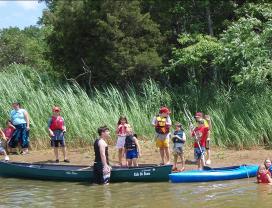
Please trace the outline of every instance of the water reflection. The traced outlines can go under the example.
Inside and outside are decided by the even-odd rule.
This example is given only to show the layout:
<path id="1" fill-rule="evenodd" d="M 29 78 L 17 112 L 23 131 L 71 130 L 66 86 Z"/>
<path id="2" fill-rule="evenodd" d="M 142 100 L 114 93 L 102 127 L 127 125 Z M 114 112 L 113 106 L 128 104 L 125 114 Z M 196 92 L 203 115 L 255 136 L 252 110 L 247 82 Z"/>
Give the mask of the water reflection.
<path id="1" fill-rule="evenodd" d="M 255 179 L 250 179 L 212 183 L 177 184 L 165 183 L 121 183 L 111 184 L 107 186 L 95 186 L 87 184 L 57 182 L 35 181 L 28 180 L 6 179 L 0 178 L 1 187 L 0 188 L 0 207 L 66 207 L 121 207 L 175 207 L 207 207 L 211 208 L 252 207 L 260 205 L 263 207 L 272 207 L 272 186 L 266 185 L 259 185 L 255 183 Z"/>

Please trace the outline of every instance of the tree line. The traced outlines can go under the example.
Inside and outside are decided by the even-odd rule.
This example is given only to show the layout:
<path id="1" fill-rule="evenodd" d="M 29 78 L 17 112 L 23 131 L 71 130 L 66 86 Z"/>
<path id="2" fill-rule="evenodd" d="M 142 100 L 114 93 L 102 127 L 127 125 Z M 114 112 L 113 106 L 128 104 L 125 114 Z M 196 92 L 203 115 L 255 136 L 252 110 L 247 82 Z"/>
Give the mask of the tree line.
<path id="1" fill-rule="evenodd" d="M 127 0 L 120 1 L 110 0 L 82 0 L 76 1 L 44 0 L 47 6 L 39 22 L 39 27 L 32 26 L 21 30 L 17 28 L 8 28 L 0 30 L 0 70 L 4 70 L 10 64 L 15 63 L 33 66 L 40 73 L 48 71 L 55 77 L 75 81 L 88 88 L 110 84 L 124 87 L 129 83 L 141 83 L 145 80 L 151 78 L 157 80 L 164 86 L 181 86 L 188 84 L 204 87 L 210 85 L 230 85 L 244 88 L 271 85 L 272 59 L 272 5 L 269 1 L 229 0 L 224 1 L 206 0 L 135 0 L 131 1 Z"/>

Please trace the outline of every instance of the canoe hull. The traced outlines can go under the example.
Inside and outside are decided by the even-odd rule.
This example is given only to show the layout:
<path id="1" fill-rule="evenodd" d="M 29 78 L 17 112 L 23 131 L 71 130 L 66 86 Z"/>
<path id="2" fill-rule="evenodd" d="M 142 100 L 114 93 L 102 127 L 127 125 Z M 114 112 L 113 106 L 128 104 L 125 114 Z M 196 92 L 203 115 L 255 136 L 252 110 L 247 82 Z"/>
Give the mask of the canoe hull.
<path id="1" fill-rule="evenodd" d="M 93 182 L 93 168 L 86 166 L 61 165 L 41 164 L 22 163 L 10 162 L 6 162 L 0 161 L 0 176 L 6 177 L 35 179 L 44 180 L 64 181 Z M 159 166 L 155 165 L 145 165 L 135 168 L 127 168 L 113 167 L 111 174 L 111 182 L 152 182 L 166 181 L 170 180 L 168 176 L 171 172 L 172 165 Z"/>
<path id="2" fill-rule="evenodd" d="M 180 173 L 173 173 L 169 175 L 169 178 L 171 182 L 176 183 L 199 182 L 218 181 L 226 180 L 230 180 L 246 178 L 253 177 L 257 175 L 258 166 L 254 165 L 243 165 L 239 166 L 235 166 L 222 168 L 217 168 L 209 170 L 198 171 L 198 170 L 189 171 L 185 171 Z"/>

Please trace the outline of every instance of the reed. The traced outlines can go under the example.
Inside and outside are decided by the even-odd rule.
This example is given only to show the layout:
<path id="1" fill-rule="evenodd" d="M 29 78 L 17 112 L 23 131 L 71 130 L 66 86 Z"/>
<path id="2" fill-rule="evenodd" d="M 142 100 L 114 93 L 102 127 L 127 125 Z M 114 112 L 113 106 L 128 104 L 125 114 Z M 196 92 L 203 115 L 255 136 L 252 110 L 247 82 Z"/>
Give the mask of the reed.
<path id="1" fill-rule="evenodd" d="M 113 143 L 115 142 L 115 130 L 117 121 L 120 115 L 126 115 L 130 124 L 132 125 L 136 133 L 144 140 L 153 140 L 154 130 L 151 124 L 151 119 L 157 113 L 160 106 L 165 105 L 169 106 L 172 111 L 172 120 L 182 122 L 187 130 L 187 122 L 182 112 L 185 102 L 192 113 L 198 111 L 203 111 L 211 116 L 213 122 L 212 141 L 214 145 L 229 147 L 244 148 L 260 145 L 271 145 L 272 139 L 272 131 L 271 127 L 272 115 L 272 106 L 270 103 L 272 96 L 271 90 L 265 89 L 258 93 L 251 93 L 232 91 L 227 91 L 222 88 L 216 88 L 198 89 L 197 87 L 189 86 L 181 88 L 169 89 L 160 87 L 156 82 L 149 80 L 142 84 L 141 89 L 131 86 L 124 90 L 111 86 L 106 87 L 103 89 L 94 89 L 88 94 L 80 87 L 77 84 L 57 83 L 53 81 L 47 76 L 41 76 L 28 67 L 20 65 L 13 65 L 0 73 L 0 84 L 1 100 L 0 104 L 1 124 L 2 128 L 9 115 L 11 108 L 11 103 L 16 100 L 21 102 L 24 108 L 29 112 L 31 119 L 31 139 L 33 148 L 44 148 L 49 146 L 49 137 L 47 131 L 47 122 L 51 114 L 52 106 L 59 105 L 63 111 L 61 113 L 64 118 L 67 129 L 67 133 L 66 137 L 68 144 L 83 146 L 93 141 L 97 136 L 96 132 L 98 127 L 105 124 L 111 128 Z"/>

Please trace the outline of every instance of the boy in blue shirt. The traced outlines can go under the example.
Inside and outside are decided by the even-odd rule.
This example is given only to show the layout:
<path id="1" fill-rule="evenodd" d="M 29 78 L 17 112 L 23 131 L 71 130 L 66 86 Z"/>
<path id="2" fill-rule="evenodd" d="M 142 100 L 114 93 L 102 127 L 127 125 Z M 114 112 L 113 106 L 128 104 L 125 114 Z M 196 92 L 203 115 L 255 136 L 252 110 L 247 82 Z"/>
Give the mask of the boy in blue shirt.
<path id="1" fill-rule="evenodd" d="M 186 140 L 186 136 L 182 126 L 180 123 L 176 123 L 175 126 L 175 130 L 172 137 L 173 147 L 174 162 L 173 167 L 173 171 L 178 171 L 178 170 L 177 165 L 177 161 L 179 155 L 181 159 L 182 168 L 181 166 L 181 169 L 179 171 L 183 171 L 185 168 L 184 149 L 184 145 Z"/>

